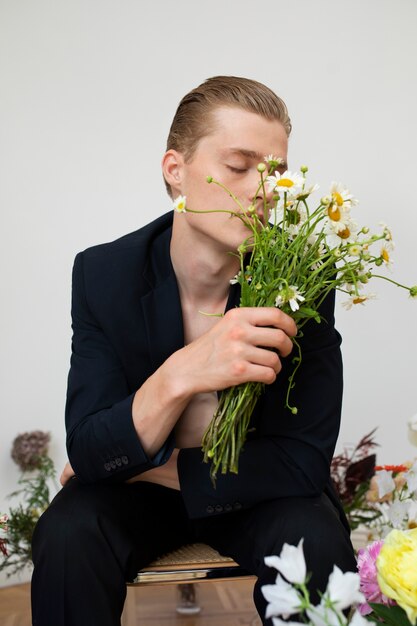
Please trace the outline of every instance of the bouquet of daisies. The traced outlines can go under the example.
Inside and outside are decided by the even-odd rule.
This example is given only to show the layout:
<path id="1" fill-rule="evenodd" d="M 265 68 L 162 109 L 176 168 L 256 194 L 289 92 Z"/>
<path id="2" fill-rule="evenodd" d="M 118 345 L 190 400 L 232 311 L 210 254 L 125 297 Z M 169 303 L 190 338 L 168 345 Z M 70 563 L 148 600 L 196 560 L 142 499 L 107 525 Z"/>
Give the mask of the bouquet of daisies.
<path id="1" fill-rule="evenodd" d="M 319 307 L 331 290 L 335 289 L 347 294 L 346 307 L 364 303 L 374 295 L 363 290 L 372 278 L 380 277 L 406 289 L 412 297 L 417 297 L 417 286 L 409 288 L 375 272 L 381 265 L 389 265 L 393 246 L 391 231 L 384 225 L 379 233 L 371 234 L 367 227 L 359 227 L 350 213 L 357 202 L 348 189 L 338 183 L 332 183 L 328 194 L 322 197 L 315 208 L 309 208 L 309 197 L 318 187 L 314 185 L 308 186 L 306 180 L 307 167 L 301 167 L 299 174 L 287 171 L 282 174 L 277 170 L 282 164 L 280 159 L 271 155 L 257 166 L 260 176 L 259 187 L 253 197 L 263 196 L 264 219 L 259 219 L 256 206 L 244 207 L 236 196 L 220 182 L 209 176 L 206 182 L 220 186 L 236 202 L 236 211 L 227 211 L 243 221 L 248 229 L 248 236 L 236 251 L 240 261 L 240 271 L 232 281 L 241 287 L 240 307 L 279 307 L 296 321 L 300 337 L 304 324 L 311 319 L 320 322 Z M 264 386 L 262 383 L 245 383 L 222 392 L 215 414 L 204 435 L 202 445 L 206 461 L 211 461 L 211 476 L 214 483 L 218 470 L 237 473 L 239 456 L 245 441 L 251 415 Z M 296 337 L 294 342 L 298 350 L 289 382 L 285 405 L 293 414 L 297 413 L 297 407 L 291 404 L 290 394 L 302 357 Z M 185 197 L 179 195 L 173 206 L 179 212 L 201 212 L 188 209 Z M 274 195 L 272 208 L 267 198 L 272 191 Z"/>

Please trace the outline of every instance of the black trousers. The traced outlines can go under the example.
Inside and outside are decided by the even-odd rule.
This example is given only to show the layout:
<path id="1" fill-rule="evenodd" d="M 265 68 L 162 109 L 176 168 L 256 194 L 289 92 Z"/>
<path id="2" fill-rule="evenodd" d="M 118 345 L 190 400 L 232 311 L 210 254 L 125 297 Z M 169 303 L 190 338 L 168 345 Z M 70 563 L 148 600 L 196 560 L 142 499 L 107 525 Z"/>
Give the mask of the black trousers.
<path id="1" fill-rule="evenodd" d="M 325 495 L 315 498 L 286 498 L 265 502 L 249 509 L 196 520 L 188 519 L 180 492 L 146 482 L 112 485 L 85 485 L 72 478 L 57 495 L 36 526 L 33 539 L 32 617 L 34 626 L 119 626 L 126 593 L 126 581 L 132 580 L 138 571 L 159 555 L 189 542 L 206 542 L 259 577 L 254 588 L 254 602 L 264 625 L 272 623 L 265 619 L 266 602 L 261 591 L 261 586 L 275 582 L 277 571 L 264 565 L 264 556 L 280 554 L 283 543 L 297 544 L 303 536 L 308 571 L 313 572 L 309 587 L 314 592 L 325 589 L 328 577 L 335 563 L 344 571 L 356 570 L 356 563 L 348 532 L 341 522 L 337 511 Z"/>

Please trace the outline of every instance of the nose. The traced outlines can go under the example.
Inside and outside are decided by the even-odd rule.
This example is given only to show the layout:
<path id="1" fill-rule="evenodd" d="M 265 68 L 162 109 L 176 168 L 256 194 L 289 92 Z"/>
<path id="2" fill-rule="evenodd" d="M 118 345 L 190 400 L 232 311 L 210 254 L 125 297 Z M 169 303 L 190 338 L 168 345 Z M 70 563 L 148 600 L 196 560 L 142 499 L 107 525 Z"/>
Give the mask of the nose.
<path id="1" fill-rule="evenodd" d="M 263 177 L 264 185 L 261 184 L 261 174 L 254 168 L 255 172 L 251 175 L 247 190 L 247 198 L 248 204 L 256 207 L 256 211 L 259 219 L 263 220 L 264 216 L 264 205 L 266 204 L 269 209 L 272 205 L 273 191 L 265 181 L 266 177 L 264 173 Z"/>

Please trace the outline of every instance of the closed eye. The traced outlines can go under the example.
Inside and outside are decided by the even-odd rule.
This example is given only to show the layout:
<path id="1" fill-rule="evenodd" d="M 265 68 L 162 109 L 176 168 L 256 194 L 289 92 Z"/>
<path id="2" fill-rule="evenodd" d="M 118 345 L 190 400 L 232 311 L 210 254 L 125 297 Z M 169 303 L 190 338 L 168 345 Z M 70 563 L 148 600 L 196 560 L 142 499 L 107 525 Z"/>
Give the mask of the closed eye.
<path id="1" fill-rule="evenodd" d="M 228 165 L 227 164 L 228 169 L 235 173 L 241 174 L 246 172 L 247 170 L 247 168 L 238 168 Z"/>

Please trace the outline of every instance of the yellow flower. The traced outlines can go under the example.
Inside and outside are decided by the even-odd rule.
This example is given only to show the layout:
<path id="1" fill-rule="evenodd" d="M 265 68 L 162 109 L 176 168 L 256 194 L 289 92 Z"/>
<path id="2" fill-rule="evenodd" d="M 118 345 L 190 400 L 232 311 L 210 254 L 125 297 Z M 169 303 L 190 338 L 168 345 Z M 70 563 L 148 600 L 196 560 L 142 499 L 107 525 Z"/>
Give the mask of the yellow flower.
<path id="1" fill-rule="evenodd" d="M 411 623 L 415 625 L 417 621 L 417 528 L 405 531 L 393 530 L 386 537 L 377 559 L 378 584 L 383 594 L 394 600 L 404 609 Z"/>

